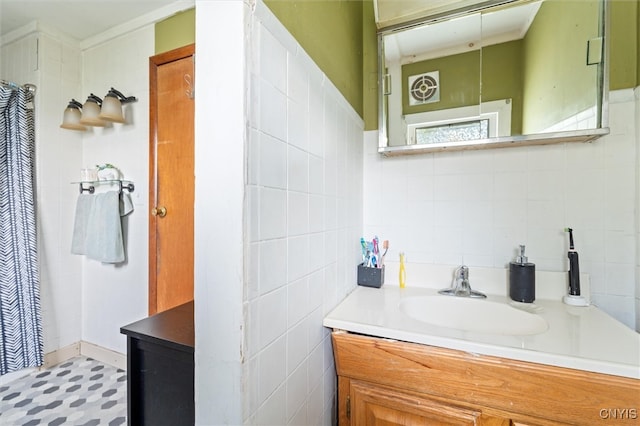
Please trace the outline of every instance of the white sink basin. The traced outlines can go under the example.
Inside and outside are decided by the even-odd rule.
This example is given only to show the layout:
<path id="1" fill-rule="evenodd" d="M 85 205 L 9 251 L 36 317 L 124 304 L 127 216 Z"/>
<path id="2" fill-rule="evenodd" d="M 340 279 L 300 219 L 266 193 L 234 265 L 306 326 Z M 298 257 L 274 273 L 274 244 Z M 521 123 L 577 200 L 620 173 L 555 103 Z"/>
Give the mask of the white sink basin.
<path id="1" fill-rule="evenodd" d="M 541 333 L 547 330 L 548 324 L 545 319 L 536 314 L 526 312 L 503 303 L 494 302 L 482 299 L 474 299 L 441 295 L 435 296 L 423 296 L 409 297 L 401 301 L 399 306 L 400 310 L 413 319 L 437 326 L 467 331 L 503 335 L 532 335 Z"/>

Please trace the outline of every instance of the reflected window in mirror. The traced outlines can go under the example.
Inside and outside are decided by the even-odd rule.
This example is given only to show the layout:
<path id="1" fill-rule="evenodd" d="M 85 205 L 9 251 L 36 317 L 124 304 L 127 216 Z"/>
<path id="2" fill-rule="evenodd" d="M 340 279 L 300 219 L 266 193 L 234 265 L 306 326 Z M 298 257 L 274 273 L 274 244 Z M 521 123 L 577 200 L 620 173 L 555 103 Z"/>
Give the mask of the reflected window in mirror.
<path id="1" fill-rule="evenodd" d="M 452 141 L 456 142 L 483 139 L 488 138 L 489 120 L 487 119 L 451 123 L 426 127 L 416 127 L 415 132 L 415 140 L 417 144 L 431 144 Z"/>
<path id="2" fill-rule="evenodd" d="M 509 136 L 511 131 L 511 99 L 505 99 L 481 104 L 482 113 L 478 114 L 478 108 L 474 106 L 468 107 L 453 108 L 422 113 L 408 114 L 403 117 L 407 133 L 406 145 L 421 144 L 431 144 L 468 141 L 492 138 L 503 136 Z"/>

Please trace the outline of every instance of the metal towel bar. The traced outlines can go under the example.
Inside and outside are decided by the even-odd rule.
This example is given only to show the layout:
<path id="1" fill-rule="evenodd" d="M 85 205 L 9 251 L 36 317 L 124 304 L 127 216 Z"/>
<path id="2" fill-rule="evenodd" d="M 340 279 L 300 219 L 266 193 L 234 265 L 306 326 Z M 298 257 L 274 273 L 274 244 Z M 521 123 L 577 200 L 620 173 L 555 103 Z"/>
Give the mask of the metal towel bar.
<path id="1" fill-rule="evenodd" d="M 104 180 L 106 181 L 101 181 L 85 182 L 87 181 L 79 182 L 73 182 L 79 184 L 79 190 L 80 194 L 88 191 L 92 195 L 95 191 L 95 185 L 97 184 L 99 185 L 104 183 L 113 184 L 118 184 L 119 188 L 119 194 L 122 194 L 123 190 L 127 190 L 129 192 L 133 192 L 135 188 L 134 183 L 129 181 L 117 180 Z"/>

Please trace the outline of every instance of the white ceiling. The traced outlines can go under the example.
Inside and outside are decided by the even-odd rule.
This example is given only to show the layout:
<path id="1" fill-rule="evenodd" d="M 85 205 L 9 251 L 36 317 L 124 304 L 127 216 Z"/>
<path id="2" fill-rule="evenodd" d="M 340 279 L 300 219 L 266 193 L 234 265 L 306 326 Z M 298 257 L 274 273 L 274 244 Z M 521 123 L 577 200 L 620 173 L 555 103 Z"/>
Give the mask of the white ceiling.
<path id="1" fill-rule="evenodd" d="M 79 41 L 85 40 L 125 23 L 155 12 L 160 9 L 169 7 L 173 4 L 194 3 L 176 0 L 0 0 L 0 36 L 4 36 L 11 32 L 36 21 L 44 28 L 49 28 L 63 33 Z"/>
<path id="2" fill-rule="evenodd" d="M 435 16 L 452 11 L 476 6 L 484 3 L 491 2 L 491 0 L 374 0 L 375 16 L 378 29 L 408 22 L 429 16 Z"/>
<path id="3" fill-rule="evenodd" d="M 83 41 L 110 30 L 115 27 L 146 16 L 149 21 L 166 17 L 168 13 L 186 9 L 193 6 L 195 0 L 0 0 L 0 37 L 34 22 L 45 28 L 53 29 L 79 41 Z M 387 56 L 403 57 L 425 51 L 424 43 L 446 49 L 454 45 L 466 46 L 479 43 L 479 38 L 471 33 L 469 29 L 478 28 L 480 24 L 470 24 L 469 17 L 439 24 L 447 27 L 429 26 L 399 34 L 397 41 L 385 40 Z M 516 8 L 520 13 L 510 9 L 510 15 L 502 17 L 504 10 L 492 16 L 482 16 L 482 39 L 486 46 L 489 34 L 499 37 L 501 33 L 524 34 L 539 6 L 538 1 L 523 8 Z M 430 11 L 435 6 L 459 6 L 480 0 L 376 0 L 377 13 L 385 11 L 387 19 L 392 20 L 421 8 L 426 8 L 425 3 L 429 3 Z M 418 33 L 417 43 L 413 33 Z M 399 10 L 400 5 L 408 10 Z M 166 13 L 158 13 L 164 9 Z"/>
<path id="4" fill-rule="evenodd" d="M 541 5 L 541 1 L 522 4 L 515 7 L 502 8 L 489 12 L 468 14 L 460 17 L 389 34 L 384 37 L 385 55 L 387 61 L 398 61 L 406 63 L 475 50 L 481 47 L 523 38 L 534 19 Z"/>

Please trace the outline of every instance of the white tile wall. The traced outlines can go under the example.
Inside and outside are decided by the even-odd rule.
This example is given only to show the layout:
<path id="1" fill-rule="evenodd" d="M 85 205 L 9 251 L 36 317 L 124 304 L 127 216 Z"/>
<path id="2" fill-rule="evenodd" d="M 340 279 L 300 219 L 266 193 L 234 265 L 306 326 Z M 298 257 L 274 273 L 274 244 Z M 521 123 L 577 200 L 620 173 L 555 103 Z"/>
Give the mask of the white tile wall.
<path id="1" fill-rule="evenodd" d="M 596 127 L 597 119 L 597 111 L 596 107 L 591 107 L 579 113 L 543 130 L 542 132 L 570 131 L 575 130 L 592 129 Z"/>
<path id="2" fill-rule="evenodd" d="M 582 271 L 591 274 L 592 301 L 630 327 L 635 329 L 639 311 L 634 308 L 637 303 L 638 235 L 637 204 L 640 197 L 636 104 L 630 90 L 610 94 L 610 134 L 590 144 L 572 143 L 543 146 L 427 154 L 419 156 L 385 158 L 376 153 L 377 136 L 374 131 L 365 133 L 364 176 L 364 235 L 377 235 L 390 241 L 389 260 L 397 260 L 399 251 L 406 251 L 407 273 L 411 277 L 411 262 L 494 267 L 504 268 L 514 256 L 519 244 L 526 244 L 529 259 L 539 270 L 566 271 L 567 235 L 561 230 L 572 226 Z"/>
<path id="3" fill-rule="evenodd" d="M 81 291 L 82 277 L 79 257 L 70 255 L 71 234 L 77 189 L 69 183 L 78 178 L 82 162 L 81 135 L 58 128 L 64 108 L 71 98 L 80 96 L 80 52 L 78 48 L 64 42 L 56 35 L 40 32 L 35 32 L 6 43 L 0 48 L 0 77 L 20 84 L 31 83 L 38 87 L 35 98 L 36 112 L 36 145 L 37 213 L 41 299 L 43 323 L 44 352 L 48 353 L 78 341 L 81 337 Z"/>
<path id="4" fill-rule="evenodd" d="M 362 148 L 363 122 L 330 82 L 263 4 L 259 3 L 252 25 L 251 85 L 249 105 L 250 127 L 248 146 L 248 230 L 250 248 L 247 263 L 249 282 L 245 294 L 249 308 L 245 372 L 248 389 L 245 410 L 245 424 L 331 424 L 335 414 L 335 375 L 329 332 L 321 326 L 324 315 L 354 287 L 362 213 Z"/>

